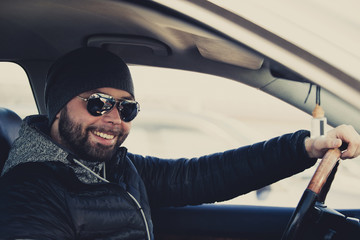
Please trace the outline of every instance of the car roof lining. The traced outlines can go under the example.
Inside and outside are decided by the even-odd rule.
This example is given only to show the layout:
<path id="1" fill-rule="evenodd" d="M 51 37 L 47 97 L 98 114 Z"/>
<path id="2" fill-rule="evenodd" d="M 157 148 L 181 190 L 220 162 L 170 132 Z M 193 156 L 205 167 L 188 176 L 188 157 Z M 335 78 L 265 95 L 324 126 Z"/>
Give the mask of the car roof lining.
<path id="1" fill-rule="evenodd" d="M 154 8 L 160 6 L 154 2 L 134 1 L 105 1 L 101 4 L 97 1 L 68 1 L 64 2 L 37 0 L 22 1 L 17 4 L 12 0 L 4 0 L 0 12 L 0 28 L 4 36 L 10 36 L 14 39 L 11 43 L 0 40 L 0 56 L 2 61 L 11 61 L 19 64 L 24 68 L 28 75 L 40 113 L 45 113 L 43 94 L 47 69 L 56 58 L 73 49 L 83 46 L 95 46 L 105 48 L 121 56 L 128 64 L 174 68 L 216 75 L 231 79 L 265 91 L 272 95 L 285 100 L 310 114 L 312 112 L 302 104 L 303 93 L 297 92 L 296 85 L 309 81 L 298 74 L 242 44 L 191 18 L 166 7 Z M 290 79 L 288 85 L 294 86 L 286 89 L 277 84 L 283 83 L 286 79 Z M 54 27 L 59 30 L 50 32 Z M 65 15 L 65 27 L 62 21 Z M 292 99 L 287 93 L 292 93 Z M 345 104 L 340 109 L 346 109 Z M 10 1 L 11 7 L 7 6 Z M 107 17 L 110 13 L 111 18 Z"/>
<path id="2" fill-rule="evenodd" d="M 8 34 L 14 37 L 14 45 L 0 48 L 0 52 L 3 60 L 18 62 L 29 60 L 39 60 L 52 61 L 71 49 L 85 45 L 92 46 L 100 46 L 108 49 L 122 56 L 127 63 L 134 64 L 151 65 L 174 68 L 178 65 L 183 69 L 209 73 L 240 80 L 239 76 L 232 76 L 226 68 L 219 70 L 226 65 L 231 65 L 232 70 L 236 67 L 242 68 L 236 74 L 241 74 L 243 68 L 255 70 L 260 69 L 265 58 L 246 47 L 234 43 L 208 28 L 200 29 L 203 25 L 194 21 L 187 17 L 166 8 L 157 9 L 156 14 L 148 9 L 155 4 L 145 4 L 141 1 L 119 2 L 113 2 L 111 7 L 104 9 L 95 1 L 88 1 L 85 7 L 80 3 L 45 2 L 39 0 L 33 2 L 31 1 L 21 4 L 14 9 L 12 14 L 7 12 L 0 16 L 2 24 L 7 25 L 0 28 L 7 30 L 4 35 Z M 196 61 L 202 60 L 206 63 L 213 61 L 217 62 L 204 68 L 202 64 L 187 64 L 187 55 L 196 55 Z M 61 28 L 61 23 L 51 17 L 63 15 L 67 14 L 66 30 Z M 59 27 L 58 33 L 48 34 L 48 26 Z M 33 11 L 41 12 L 41 18 L 34 18 Z M 122 34 L 112 34 L 112 29 L 121 30 Z M 34 2 L 38 2 L 37 8 L 30 8 Z M 142 56 L 149 54 L 149 48 L 153 54 L 147 58 Z M 107 14 L 111 15 L 115 20 L 108 20 Z M 218 70 L 210 72 L 219 63 Z M 186 51 L 186 55 L 182 54 L 177 49 Z M 170 58 L 165 60 L 158 56 L 166 56 Z M 31 49 L 43 49 L 40 53 Z M 171 19 L 162 19 L 165 15 Z M 180 29 L 186 29 L 187 33 Z M 178 20 L 179 15 L 182 19 Z M 24 41 L 20 39 L 29 39 Z"/>

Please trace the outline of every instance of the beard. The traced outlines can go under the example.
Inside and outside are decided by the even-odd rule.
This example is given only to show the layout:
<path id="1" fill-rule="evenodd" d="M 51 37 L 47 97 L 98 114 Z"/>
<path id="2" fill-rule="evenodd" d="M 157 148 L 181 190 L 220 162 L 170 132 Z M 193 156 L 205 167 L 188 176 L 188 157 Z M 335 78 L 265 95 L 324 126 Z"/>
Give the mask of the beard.
<path id="1" fill-rule="evenodd" d="M 124 141 L 128 134 L 123 132 L 119 127 L 115 127 L 111 129 L 105 128 L 107 129 L 94 126 L 89 126 L 84 128 L 82 124 L 73 122 L 69 116 L 66 107 L 64 107 L 60 115 L 59 124 L 59 134 L 62 140 L 62 144 L 69 148 L 71 151 L 83 160 L 87 161 L 96 162 L 104 162 L 111 159 L 117 150 Z M 95 130 L 102 132 L 107 132 L 113 134 L 117 139 L 115 144 L 111 146 L 107 145 L 103 145 L 99 143 L 91 143 L 89 137 L 90 133 Z"/>

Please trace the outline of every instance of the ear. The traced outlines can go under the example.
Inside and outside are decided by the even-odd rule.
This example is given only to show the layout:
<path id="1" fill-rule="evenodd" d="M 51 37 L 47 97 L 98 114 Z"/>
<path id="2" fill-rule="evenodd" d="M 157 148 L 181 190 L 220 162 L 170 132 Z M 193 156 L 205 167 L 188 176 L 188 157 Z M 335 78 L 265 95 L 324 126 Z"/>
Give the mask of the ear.
<path id="1" fill-rule="evenodd" d="M 56 114 L 55 119 L 59 119 L 60 117 L 61 111 L 63 110 L 61 110 Z"/>
<path id="2" fill-rule="evenodd" d="M 66 104 L 64 107 L 59 110 L 59 111 L 55 116 L 54 121 L 58 120 L 58 118 L 59 120 L 62 113 L 67 106 Z"/>
<path id="3" fill-rule="evenodd" d="M 61 113 L 61 111 L 59 111 L 56 115 L 54 120 L 50 128 L 50 135 L 53 139 L 54 140 L 59 143 L 60 143 L 60 139 L 58 127 L 59 127 L 59 120 Z"/>

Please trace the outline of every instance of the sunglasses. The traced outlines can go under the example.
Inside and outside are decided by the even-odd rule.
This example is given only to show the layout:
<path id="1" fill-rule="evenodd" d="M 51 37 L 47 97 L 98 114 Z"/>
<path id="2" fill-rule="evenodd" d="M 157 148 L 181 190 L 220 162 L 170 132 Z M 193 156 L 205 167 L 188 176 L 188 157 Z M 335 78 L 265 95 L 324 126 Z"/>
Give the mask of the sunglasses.
<path id="1" fill-rule="evenodd" d="M 87 104 L 87 109 L 90 114 L 94 116 L 100 116 L 105 114 L 109 112 L 117 105 L 118 112 L 122 121 L 129 122 L 133 120 L 137 115 L 140 110 L 140 106 L 138 102 L 133 100 L 123 99 L 116 100 L 115 98 L 109 95 L 102 93 L 95 93 L 91 95 L 90 94 L 89 98 L 84 98 L 80 96 L 76 96 L 88 103 Z"/>

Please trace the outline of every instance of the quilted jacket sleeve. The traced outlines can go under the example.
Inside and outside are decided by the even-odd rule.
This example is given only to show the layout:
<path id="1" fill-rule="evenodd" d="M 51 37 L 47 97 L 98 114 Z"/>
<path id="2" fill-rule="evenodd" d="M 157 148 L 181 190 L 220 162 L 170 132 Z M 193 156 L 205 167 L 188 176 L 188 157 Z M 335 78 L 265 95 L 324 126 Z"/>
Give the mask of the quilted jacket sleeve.
<path id="1" fill-rule="evenodd" d="M 288 134 L 263 142 L 224 152 L 191 159 L 180 159 L 172 160 L 128 154 L 129 158 L 133 161 L 143 179 L 147 189 L 150 202 L 152 206 L 179 206 L 193 204 L 200 204 L 226 200 L 251 191 L 255 190 L 302 171 L 314 165 L 317 159 L 309 159 L 304 147 L 304 138 L 310 135 L 308 131 L 299 131 L 292 134 Z"/>
<path id="2" fill-rule="evenodd" d="M 66 201 L 63 196 L 62 191 L 58 184 L 51 175 L 53 173 L 46 168 L 37 168 L 36 174 L 26 163 L 15 168 L 0 178 L 0 228 L 1 238 L 6 239 L 75 239 L 74 232 L 71 226 L 71 221 L 69 218 L 69 214 L 66 209 Z"/>

